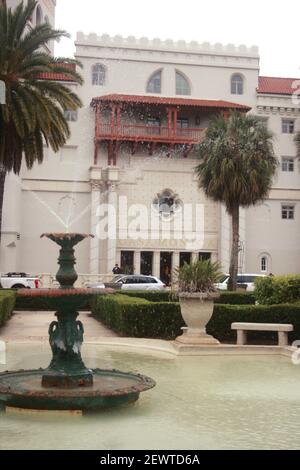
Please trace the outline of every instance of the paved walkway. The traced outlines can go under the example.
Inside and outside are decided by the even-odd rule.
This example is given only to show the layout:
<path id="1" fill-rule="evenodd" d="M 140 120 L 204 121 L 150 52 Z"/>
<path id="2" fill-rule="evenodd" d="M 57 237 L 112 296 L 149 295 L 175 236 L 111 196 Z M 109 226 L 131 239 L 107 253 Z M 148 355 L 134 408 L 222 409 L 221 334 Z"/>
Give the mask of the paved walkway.
<path id="1" fill-rule="evenodd" d="M 7 342 L 43 341 L 48 341 L 48 329 L 51 322 L 56 320 L 53 312 L 33 312 L 21 311 L 15 313 L 9 322 L 0 331 L 0 340 Z M 85 333 L 84 337 L 86 341 L 96 341 L 104 337 L 117 337 L 118 335 L 105 327 L 91 316 L 89 312 L 80 313 L 79 319 L 84 323 Z"/>

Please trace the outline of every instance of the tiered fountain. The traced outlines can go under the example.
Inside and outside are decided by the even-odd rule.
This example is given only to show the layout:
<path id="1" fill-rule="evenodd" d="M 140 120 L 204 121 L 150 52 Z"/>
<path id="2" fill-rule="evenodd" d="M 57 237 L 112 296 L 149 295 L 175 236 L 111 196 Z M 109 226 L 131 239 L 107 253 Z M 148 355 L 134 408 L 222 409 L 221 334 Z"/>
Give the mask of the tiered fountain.
<path id="1" fill-rule="evenodd" d="M 58 244 L 61 248 L 58 262 L 60 266 L 56 278 L 60 285 L 60 289 L 27 290 L 22 295 L 37 296 L 43 296 L 47 303 L 50 310 L 56 310 L 57 321 L 52 322 L 49 328 L 49 339 L 53 355 L 51 363 L 47 369 L 0 373 L 0 405 L 25 409 L 52 410 L 94 410 L 134 402 L 139 398 L 139 393 L 154 388 L 155 382 L 148 377 L 114 370 L 109 371 L 100 369 L 92 370 L 86 367 L 81 356 L 81 349 L 84 331 L 83 324 L 77 320 L 78 312 L 92 294 L 90 289 L 75 289 L 74 285 L 78 277 L 74 267 L 76 263 L 74 252 L 74 246 L 92 235 L 78 234 L 45 234 L 41 237 L 46 237 Z M 113 291 L 103 289 L 98 291 L 96 295 L 103 295 Z"/>

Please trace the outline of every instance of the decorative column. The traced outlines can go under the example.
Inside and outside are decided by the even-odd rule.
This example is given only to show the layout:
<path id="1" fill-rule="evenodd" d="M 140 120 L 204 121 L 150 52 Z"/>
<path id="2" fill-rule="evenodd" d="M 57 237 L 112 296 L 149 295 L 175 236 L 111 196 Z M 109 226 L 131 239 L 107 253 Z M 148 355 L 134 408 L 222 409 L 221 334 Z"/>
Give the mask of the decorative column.
<path id="1" fill-rule="evenodd" d="M 90 274 L 98 275 L 99 273 L 100 246 L 100 242 L 97 236 L 97 226 L 98 222 L 97 215 L 97 211 L 101 203 L 101 193 L 103 189 L 103 182 L 98 180 L 91 180 L 91 233 L 96 237 L 90 240 Z"/>
<path id="2" fill-rule="evenodd" d="M 108 226 L 107 251 L 107 273 L 111 273 L 111 272 L 117 261 L 117 230 L 118 208 L 118 182 L 107 180 L 107 193 L 108 215 Z"/>
<path id="3" fill-rule="evenodd" d="M 156 277 L 160 278 L 160 252 L 154 252 L 153 257 L 153 275 Z"/>
<path id="4" fill-rule="evenodd" d="M 179 267 L 180 265 L 180 253 L 178 252 L 174 252 L 173 255 L 173 270 Z"/>
<path id="5" fill-rule="evenodd" d="M 134 274 L 136 275 L 140 275 L 141 271 L 141 253 L 140 251 L 136 251 L 134 254 Z"/>
<path id="6" fill-rule="evenodd" d="M 199 261 L 199 253 L 197 252 L 193 252 L 192 255 L 192 262 L 194 263 Z"/>

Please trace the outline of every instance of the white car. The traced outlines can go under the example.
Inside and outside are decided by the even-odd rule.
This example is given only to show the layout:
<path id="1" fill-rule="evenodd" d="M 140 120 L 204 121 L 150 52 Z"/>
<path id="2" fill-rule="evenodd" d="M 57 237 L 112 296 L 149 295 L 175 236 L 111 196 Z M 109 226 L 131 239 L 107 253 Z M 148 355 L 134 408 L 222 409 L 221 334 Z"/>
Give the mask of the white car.
<path id="1" fill-rule="evenodd" d="M 261 277 L 266 277 L 266 275 L 260 274 L 238 274 L 238 286 L 246 286 L 246 290 L 250 292 L 254 292 L 255 288 L 254 282 L 256 278 Z M 220 282 L 216 284 L 216 288 L 219 290 L 227 290 L 228 288 L 229 275 L 224 275 Z"/>
<path id="2" fill-rule="evenodd" d="M 0 284 L 3 289 L 20 289 L 24 288 L 29 289 L 38 289 L 40 286 L 40 281 L 38 277 L 32 277 L 28 275 L 25 273 L 8 273 L 8 274 L 0 276 Z"/>
<path id="3" fill-rule="evenodd" d="M 122 290 L 162 290 L 166 288 L 166 285 L 156 277 L 152 276 L 136 275 L 120 275 L 114 279 L 113 284 L 116 284 L 121 287 Z"/>
<path id="4" fill-rule="evenodd" d="M 99 284 L 94 284 L 87 286 L 90 288 L 94 288 L 99 289 L 107 287 L 112 288 L 135 291 L 140 290 L 162 290 L 166 288 L 166 285 L 156 277 L 152 276 L 136 275 L 118 275 L 111 283 Z"/>

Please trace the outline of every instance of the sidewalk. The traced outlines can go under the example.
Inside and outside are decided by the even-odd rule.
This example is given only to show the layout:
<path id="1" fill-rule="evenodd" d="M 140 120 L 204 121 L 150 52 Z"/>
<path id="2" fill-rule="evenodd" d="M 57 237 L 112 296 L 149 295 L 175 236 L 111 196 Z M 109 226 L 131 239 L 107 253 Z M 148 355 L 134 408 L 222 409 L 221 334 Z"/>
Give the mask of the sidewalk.
<path id="1" fill-rule="evenodd" d="M 20 311 L 15 313 L 9 322 L 0 331 L 0 340 L 7 342 L 42 341 L 48 341 L 48 329 L 51 322 L 57 320 L 53 312 Z M 85 332 L 84 337 L 85 341 L 96 341 L 100 338 L 107 337 L 118 337 L 118 335 L 105 327 L 99 322 L 93 318 L 89 312 L 82 312 L 77 319 L 83 322 Z"/>

